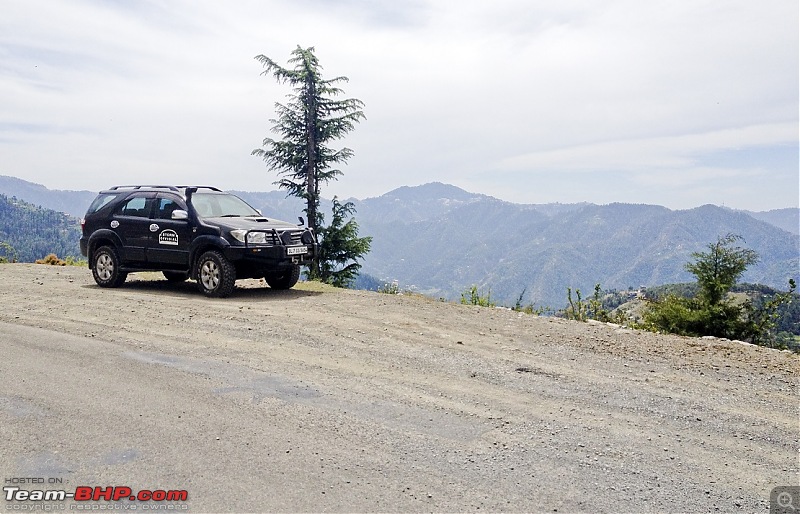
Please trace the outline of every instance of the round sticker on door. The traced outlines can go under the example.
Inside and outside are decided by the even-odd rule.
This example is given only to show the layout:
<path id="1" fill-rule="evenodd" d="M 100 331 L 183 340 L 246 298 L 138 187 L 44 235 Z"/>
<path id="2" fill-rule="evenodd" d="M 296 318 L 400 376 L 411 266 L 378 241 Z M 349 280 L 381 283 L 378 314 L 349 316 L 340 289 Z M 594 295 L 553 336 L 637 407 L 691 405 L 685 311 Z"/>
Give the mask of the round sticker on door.
<path id="1" fill-rule="evenodd" d="M 170 229 L 166 229 L 159 234 L 159 244 L 166 245 L 178 245 L 178 234 L 174 231 Z"/>

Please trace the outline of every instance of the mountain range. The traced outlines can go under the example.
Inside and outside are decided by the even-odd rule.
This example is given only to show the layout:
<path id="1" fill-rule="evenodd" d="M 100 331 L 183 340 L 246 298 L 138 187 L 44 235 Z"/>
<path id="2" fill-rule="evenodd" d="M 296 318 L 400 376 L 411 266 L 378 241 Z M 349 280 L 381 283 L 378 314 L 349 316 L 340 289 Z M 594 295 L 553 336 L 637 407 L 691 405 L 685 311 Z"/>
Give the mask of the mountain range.
<path id="1" fill-rule="evenodd" d="M 610 204 L 550 204 L 528 205 L 510 203 L 445 184 L 435 183 L 399 188 L 378 197 L 353 201 L 361 235 L 373 236 L 372 250 L 363 261 L 362 271 L 381 282 L 397 281 L 401 289 L 411 289 L 437 298 L 456 299 L 473 284 L 502 304 L 513 304 L 524 290 L 523 302 L 560 308 L 566 302 L 566 288 L 581 289 L 586 297 L 598 282 L 605 289 L 624 289 L 694 280 L 684 269 L 693 252 L 703 251 L 720 236 L 731 233 L 743 236 L 743 245 L 758 252 L 762 260 L 748 269 L 742 280 L 785 289 L 789 278 L 800 280 L 800 209 L 792 208 L 761 212 L 747 212 L 711 205 L 685 210 L 672 210 L 656 205 Z M 0 193 L 80 217 L 96 193 L 87 191 L 57 191 L 16 178 L 0 176 Z M 290 221 L 302 214 L 303 201 L 287 197 L 283 191 L 261 192 L 232 191 L 269 216 Z M 330 212 L 330 201 L 322 204 L 323 212 Z"/>

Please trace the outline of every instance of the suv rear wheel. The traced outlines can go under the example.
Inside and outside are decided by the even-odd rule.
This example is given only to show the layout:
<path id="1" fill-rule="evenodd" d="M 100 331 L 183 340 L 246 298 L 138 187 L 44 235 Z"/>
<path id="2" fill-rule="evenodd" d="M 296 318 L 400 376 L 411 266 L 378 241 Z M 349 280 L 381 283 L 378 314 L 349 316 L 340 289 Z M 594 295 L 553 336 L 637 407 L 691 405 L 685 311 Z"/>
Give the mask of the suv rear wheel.
<path id="1" fill-rule="evenodd" d="M 115 250 L 109 246 L 103 246 L 95 251 L 93 257 L 93 269 L 92 267 L 93 276 L 97 284 L 102 287 L 118 287 L 122 285 L 126 279 L 127 273 L 120 271 L 120 260 Z"/>
<path id="2" fill-rule="evenodd" d="M 199 290 L 207 296 L 222 298 L 229 296 L 233 290 L 236 278 L 236 269 L 219 251 L 211 250 L 202 254 L 198 262 L 197 273 L 197 281 Z"/>
<path id="3" fill-rule="evenodd" d="M 298 281 L 300 273 L 300 266 L 295 266 L 285 269 L 279 272 L 271 273 L 266 275 L 265 279 L 271 288 L 284 290 L 293 287 Z"/>

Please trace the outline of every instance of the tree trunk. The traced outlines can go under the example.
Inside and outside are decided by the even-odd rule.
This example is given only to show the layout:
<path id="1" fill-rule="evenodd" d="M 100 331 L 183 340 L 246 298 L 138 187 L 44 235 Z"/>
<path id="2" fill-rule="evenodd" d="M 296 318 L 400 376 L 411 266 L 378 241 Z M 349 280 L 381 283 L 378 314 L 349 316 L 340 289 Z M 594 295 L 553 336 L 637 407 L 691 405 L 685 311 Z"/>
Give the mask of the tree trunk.
<path id="1" fill-rule="evenodd" d="M 316 185 L 316 142 L 315 138 L 316 130 L 317 114 L 316 91 L 313 74 L 309 73 L 306 82 L 308 93 L 309 103 L 306 115 L 307 131 L 307 165 L 306 186 L 307 206 L 308 226 L 317 234 L 317 211 L 318 193 Z M 315 255 L 310 266 L 310 273 L 311 277 L 315 277 L 319 276 L 319 259 Z"/>

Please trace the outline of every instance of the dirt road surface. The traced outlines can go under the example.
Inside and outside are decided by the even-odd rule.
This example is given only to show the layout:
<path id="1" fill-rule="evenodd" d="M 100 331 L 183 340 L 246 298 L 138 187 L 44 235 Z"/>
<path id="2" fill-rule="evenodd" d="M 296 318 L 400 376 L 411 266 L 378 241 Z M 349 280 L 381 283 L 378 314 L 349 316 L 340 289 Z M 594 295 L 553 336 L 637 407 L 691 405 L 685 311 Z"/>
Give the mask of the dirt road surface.
<path id="1" fill-rule="evenodd" d="M 164 508 L 194 512 L 399 512 L 767 512 L 773 487 L 798 484 L 798 380 L 800 365 L 797 355 L 724 340 L 661 336 L 603 324 L 585 324 L 494 309 L 447 304 L 418 297 L 338 290 L 305 283 L 290 291 L 273 291 L 257 281 L 240 281 L 230 299 L 205 299 L 191 282 L 170 285 L 156 274 L 132 275 L 121 289 L 97 288 L 87 268 L 0 264 L 0 377 L 0 479 L 19 490 L 127 486 L 134 490 L 187 491 L 185 502 L 49 502 L 73 507 Z M 6 490 L 3 508 L 10 511 L 49 503 L 9 500 Z"/>

